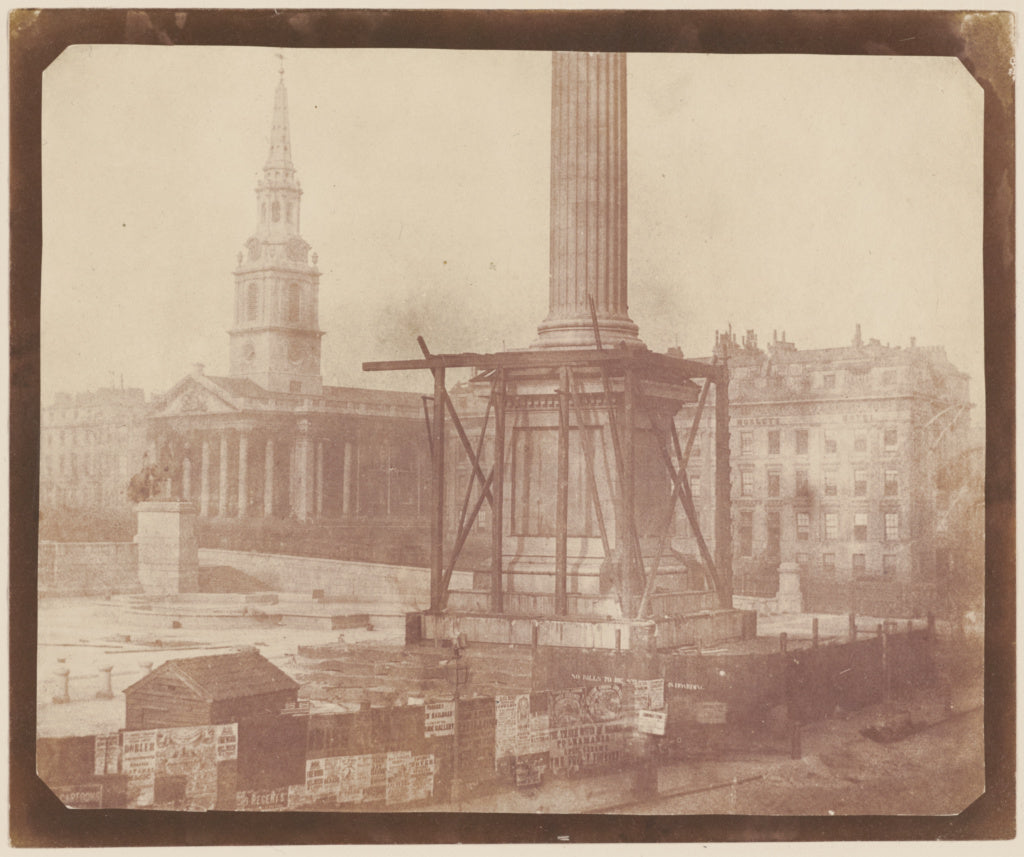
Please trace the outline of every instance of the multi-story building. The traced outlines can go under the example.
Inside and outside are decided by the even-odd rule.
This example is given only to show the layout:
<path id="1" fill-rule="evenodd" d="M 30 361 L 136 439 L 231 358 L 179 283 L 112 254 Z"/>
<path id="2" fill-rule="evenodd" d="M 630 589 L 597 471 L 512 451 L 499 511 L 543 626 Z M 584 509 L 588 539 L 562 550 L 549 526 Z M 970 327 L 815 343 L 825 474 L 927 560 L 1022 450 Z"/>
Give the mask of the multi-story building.
<path id="1" fill-rule="evenodd" d="M 940 476 L 945 463 L 958 457 L 969 444 L 968 376 L 952 365 L 940 347 L 891 347 L 876 340 L 862 341 L 859 324 L 853 341 L 846 347 L 804 350 L 776 335 L 766 349 L 759 348 L 752 330 L 738 343 L 734 334 L 717 335 L 716 354 L 728 361 L 730 376 L 730 431 L 734 576 L 737 593 L 773 594 L 780 562 L 800 565 L 807 609 L 882 609 L 867 603 L 877 599 L 893 613 L 943 607 L 943 567 L 936 538 L 944 496 Z M 706 407 L 688 466 L 691 487 L 708 540 L 713 506 L 713 409 Z M 689 405 L 678 419 L 684 432 L 693 420 L 694 408 Z M 680 519 L 681 549 L 687 551 L 691 529 Z"/>
<path id="2" fill-rule="evenodd" d="M 51 405 L 42 409 L 40 439 L 40 504 L 44 512 L 61 510 L 126 512 L 131 506 L 126 491 L 131 475 L 140 469 L 147 447 L 146 432 L 147 405 L 143 390 L 136 388 L 108 388 L 75 395 L 59 393 Z"/>

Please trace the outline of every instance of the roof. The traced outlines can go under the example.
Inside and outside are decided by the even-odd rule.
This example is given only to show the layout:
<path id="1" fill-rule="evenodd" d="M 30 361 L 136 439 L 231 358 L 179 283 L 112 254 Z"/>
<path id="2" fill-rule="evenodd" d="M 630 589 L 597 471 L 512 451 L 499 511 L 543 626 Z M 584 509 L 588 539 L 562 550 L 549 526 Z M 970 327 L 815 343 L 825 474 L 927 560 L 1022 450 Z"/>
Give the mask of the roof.
<path id="1" fill-rule="evenodd" d="M 274 395 L 248 378 L 215 376 L 204 376 L 234 397 L 259 398 L 267 398 Z"/>
<path id="2" fill-rule="evenodd" d="M 412 407 L 418 408 L 422 407 L 422 393 L 353 387 L 329 386 L 323 386 L 323 394 L 328 399 L 343 400 L 371 404 Z"/>
<path id="3" fill-rule="evenodd" d="M 201 697 L 213 701 L 247 697 L 283 691 L 297 690 L 300 686 L 297 682 L 256 651 L 250 651 L 183 659 L 170 660 L 124 690 L 125 693 L 139 689 L 158 676 L 177 678 L 193 688 Z"/>

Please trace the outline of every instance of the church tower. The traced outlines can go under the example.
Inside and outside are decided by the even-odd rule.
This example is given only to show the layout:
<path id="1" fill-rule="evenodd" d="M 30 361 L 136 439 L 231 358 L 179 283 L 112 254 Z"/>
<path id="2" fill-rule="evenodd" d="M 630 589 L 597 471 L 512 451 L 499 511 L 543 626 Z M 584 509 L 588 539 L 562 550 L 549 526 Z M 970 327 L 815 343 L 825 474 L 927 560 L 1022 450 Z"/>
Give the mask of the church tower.
<path id="1" fill-rule="evenodd" d="M 282 66 L 275 96 L 269 154 L 256 190 L 257 231 L 246 241 L 235 271 L 235 322 L 230 334 L 230 376 L 247 378 L 269 391 L 321 396 L 322 392 L 321 349 L 318 309 L 319 274 L 316 255 L 300 235 L 300 208 L 302 191 L 291 158 L 287 97 Z"/>

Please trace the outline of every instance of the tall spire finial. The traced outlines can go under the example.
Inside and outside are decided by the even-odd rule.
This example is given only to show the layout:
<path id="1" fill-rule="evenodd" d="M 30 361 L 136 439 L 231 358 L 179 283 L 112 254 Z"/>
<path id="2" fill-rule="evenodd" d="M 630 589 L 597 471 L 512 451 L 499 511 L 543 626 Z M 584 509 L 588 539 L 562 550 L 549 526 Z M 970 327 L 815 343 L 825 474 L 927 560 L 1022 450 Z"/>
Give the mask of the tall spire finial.
<path id="1" fill-rule="evenodd" d="M 270 152 L 264 169 L 293 169 L 291 160 L 286 88 L 284 82 L 284 61 L 283 54 L 279 52 L 274 55 L 280 60 L 279 81 L 276 89 L 272 123 Z"/>

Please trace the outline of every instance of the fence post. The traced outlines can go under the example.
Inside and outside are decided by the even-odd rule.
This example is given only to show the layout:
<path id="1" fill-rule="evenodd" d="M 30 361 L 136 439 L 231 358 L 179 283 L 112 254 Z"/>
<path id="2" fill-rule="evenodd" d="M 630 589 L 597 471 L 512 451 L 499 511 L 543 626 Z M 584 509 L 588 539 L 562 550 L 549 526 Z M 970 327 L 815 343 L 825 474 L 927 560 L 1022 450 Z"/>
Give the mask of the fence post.
<path id="1" fill-rule="evenodd" d="M 53 698 L 53 702 L 61 704 L 70 702 L 69 689 L 69 679 L 70 671 L 65 665 L 55 670 L 59 680 L 58 691 L 58 695 Z"/>
<path id="2" fill-rule="evenodd" d="M 780 652 L 784 653 L 787 651 L 788 643 L 788 634 L 785 632 L 780 632 L 779 638 Z"/>
<path id="3" fill-rule="evenodd" d="M 112 684 L 112 665 L 99 666 L 100 682 L 100 688 L 96 695 L 97 698 L 108 699 L 113 699 Z"/>
<path id="4" fill-rule="evenodd" d="M 817 648 L 819 644 L 819 620 L 817 616 L 812 619 L 812 647 Z"/>
<path id="5" fill-rule="evenodd" d="M 850 641 L 856 641 L 857 635 L 856 617 L 854 612 L 850 612 L 848 619 L 848 633 Z"/>

